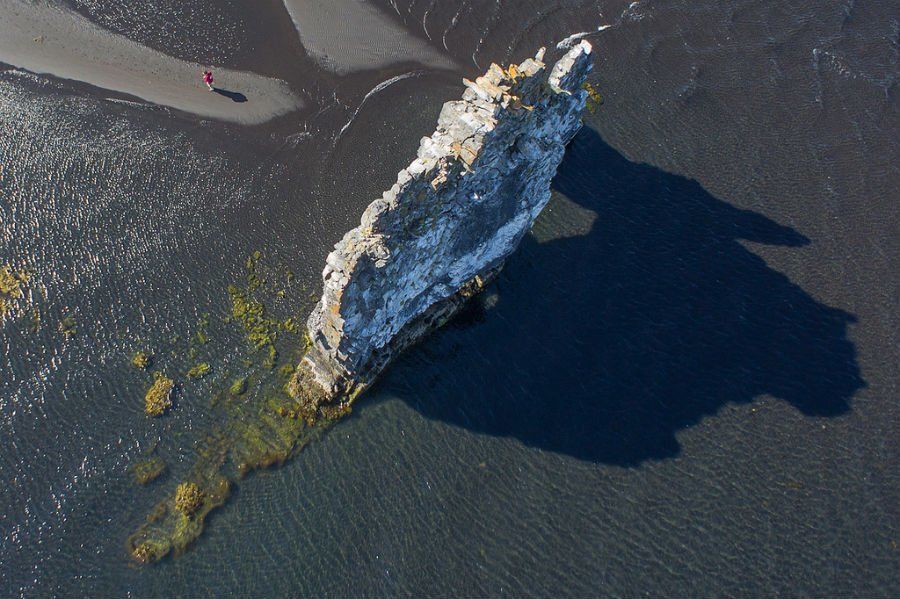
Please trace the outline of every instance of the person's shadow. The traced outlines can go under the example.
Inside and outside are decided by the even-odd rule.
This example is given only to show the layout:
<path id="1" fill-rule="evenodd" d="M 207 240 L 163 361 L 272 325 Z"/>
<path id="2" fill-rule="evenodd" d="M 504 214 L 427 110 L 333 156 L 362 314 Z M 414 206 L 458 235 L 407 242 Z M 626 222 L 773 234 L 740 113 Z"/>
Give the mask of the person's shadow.
<path id="1" fill-rule="evenodd" d="M 554 182 L 555 189 L 580 206 L 550 205 L 556 226 L 584 223 L 585 208 L 597 214 L 588 234 L 539 243 L 529 234 L 498 280 L 450 325 L 404 354 L 376 386 L 403 399 L 426 416 L 490 435 L 512 436 L 529 446 L 626 467 L 679 454 L 676 433 L 730 403 L 746 403 L 765 393 L 787 401 L 806 416 L 831 417 L 847 413 L 853 394 L 864 385 L 846 329 L 854 316 L 821 304 L 745 247 L 738 240 L 791 247 L 808 245 L 806 237 L 761 215 L 733 207 L 711 196 L 698 183 L 645 164 L 632 163 L 603 142 L 597 133 L 586 128 L 575 138 Z"/>
<path id="2" fill-rule="evenodd" d="M 213 91 L 218 94 L 228 98 L 235 102 L 240 103 L 247 102 L 247 98 L 244 94 L 237 92 L 231 91 L 216 87 L 213 87 Z"/>

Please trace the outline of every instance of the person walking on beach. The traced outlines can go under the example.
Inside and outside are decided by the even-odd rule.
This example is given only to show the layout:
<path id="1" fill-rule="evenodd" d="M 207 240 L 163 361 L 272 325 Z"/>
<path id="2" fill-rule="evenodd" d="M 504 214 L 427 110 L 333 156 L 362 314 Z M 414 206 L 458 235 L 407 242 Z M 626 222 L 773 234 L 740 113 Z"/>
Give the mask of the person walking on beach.
<path id="1" fill-rule="evenodd" d="M 213 75 L 211 70 L 205 69 L 203 72 L 203 80 L 207 87 L 209 91 L 214 91 L 213 85 Z"/>

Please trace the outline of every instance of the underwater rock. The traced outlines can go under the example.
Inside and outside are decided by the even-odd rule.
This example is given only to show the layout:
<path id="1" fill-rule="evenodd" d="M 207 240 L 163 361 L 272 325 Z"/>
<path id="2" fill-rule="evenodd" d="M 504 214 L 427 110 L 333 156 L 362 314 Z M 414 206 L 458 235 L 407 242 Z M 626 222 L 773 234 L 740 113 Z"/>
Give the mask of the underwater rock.
<path id="1" fill-rule="evenodd" d="M 137 483 L 141 485 L 146 485 L 160 477 L 166 471 L 166 463 L 160 458 L 155 456 L 136 463 L 131 469 Z"/>
<path id="2" fill-rule="evenodd" d="M 198 479 L 199 484 L 192 481 L 179 484 L 174 494 L 168 496 L 157 504 L 147 517 L 146 522 L 127 540 L 127 550 L 137 562 L 145 564 L 157 561 L 171 553 L 177 556 L 184 552 L 202 533 L 206 517 L 213 510 L 223 505 L 230 493 L 230 482 L 225 478 L 212 473 L 193 472 Z"/>
<path id="3" fill-rule="evenodd" d="M 290 385 L 291 394 L 315 406 L 337 400 L 347 404 L 369 385 L 395 355 L 443 323 L 498 273 L 550 198 L 550 184 L 563 157 L 566 145 L 580 128 L 588 92 L 582 86 L 592 66 L 591 45 L 583 40 L 547 71 L 543 49 L 533 58 L 505 69 L 495 64 L 473 82 L 466 80 L 462 99 L 444 104 L 435 133 L 422 139 L 416 160 L 399 173 L 396 184 L 366 208 L 359 226 L 346 234 L 325 261 L 323 294 L 307 323 L 311 345 Z"/>

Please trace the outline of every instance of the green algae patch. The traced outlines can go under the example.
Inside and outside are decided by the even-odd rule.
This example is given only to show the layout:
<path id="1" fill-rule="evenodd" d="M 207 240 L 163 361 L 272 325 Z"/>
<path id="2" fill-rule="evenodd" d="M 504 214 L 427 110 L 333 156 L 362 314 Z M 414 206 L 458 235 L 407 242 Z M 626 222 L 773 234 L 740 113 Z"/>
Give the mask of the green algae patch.
<path id="1" fill-rule="evenodd" d="M 131 364 L 136 368 L 141 370 L 145 370 L 152 365 L 152 355 L 146 352 L 142 351 L 138 351 L 133 354 L 131 360 Z"/>
<path id="2" fill-rule="evenodd" d="M 197 326 L 195 333 L 191 340 L 191 343 L 196 346 L 202 346 L 209 343 L 208 329 L 210 324 L 210 313 L 204 313 L 199 320 Z"/>
<path id="3" fill-rule="evenodd" d="M 249 418 L 236 420 L 234 428 L 234 445 L 230 457 L 239 477 L 243 477 L 253 470 L 263 469 L 282 464 L 304 445 L 303 439 L 304 433 L 313 432 L 306 422 L 297 418 L 285 418 L 279 414 L 279 408 L 290 404 L 286 398 L 274 397 L 267 400 L 265 405 Z"/>
<path id="4" fill-rule="evenodd" d="M 304 306 L 306 291 L 298 285 L 284 287 L 284 274 L 267 271 L 261 261 L 262 253 L 254 252 L 246 261 L 246 283 L 227 287 L 231 310 L 223 319 L 237 328 L 245 340 L 249 359 L 241 360 L 247 369 L 234 379 L 222 366 L 222 377 L 215 382 L 208 406 L 219 415 L 214 429 L 198 441 L 196 457 L 189 473 L 180 478 L 180 484 L 168 488 L 165 495 L 149 513 L 145 521 L 128 539 L 127 550 L 135 561 L 146 564 L 183 552 L 202 534 L 207 514 L 225 503 L 232 485 L 256 470 L 279 466 L 293 457 L 309 443 L 318 438 L 342 415 L 349 413 L 349 408 L 333 407 L 320 410 L 317 403 L 294 398 L 286 391 L 287 383 L 295 378 L 295 368 L 310 345 L 303 322 L 284 309 L 293 299 Z M 195 333 L 188 339 L 188 359 L 196 362 L 202 340 Z M 219 366 L 204 363 L 193 366 L 187 373 L 188 378 L 197 378 Z M 205 331 L 208 324 L 201 320 L 198 331 Z M 268 280 L 277 281 L 278 288 L 268 286 Z M 282 300 L 281 289 L 287 290 Z"/>
<path id="5" fill-rule="evenodd" d="M 287 384 L 293 377 L 296 370 L 296 366 L 291 363 L 286 363 L 279 368 L 277 372 L 278 379 L 283 384 Z"/>
<path id="6" fill-rule="evenodd" d="M 172 398 L 174 387 L 174 381 L 157 371 L 154 375 L 154 382 L 148 390 L 145 396 L 145 413 L 151 416 L 155 417 L 163 415 L 173 405 Z"/>
<path id="7" fill-rule="evenodd" d="M 248 377 L 240 377 L 233 381 L 229 388 L 229 393 L 234 396 L 240 396 L 245 394 L 247 390 L 248 384 Z"/>
<path id="8" fill-rule="evenodd" d="M 58 330 L 62 333 L 65 339 L 69 339 L 77 333 L 77 324 L 73 316 L 67 316 L 60 322 L 58 326 Z"/>
<path id="9" fill-rule="evenodd" d="M 300 323 L 296 318 L 290 317 L 283 321 L 282 325 L 281 325 L 284 330 L 293 333 L 297 335 L 302 335 L 304 332 Z"/>
<path id="10" fill-rule="evenodd" d="M 202 533 L 208 514 L 225 503 L 230 493 L 231 482 L 220 471 L 227 456 L 230 445 L 229 437 L 221 431 L 215 431 L 200 441 L 196 447 L 196 460 L 190 471 L 174 489 L 170 489 L 166 496 L 153 507 L 145 521 L 127 540 L 126 549 L 134 560 L 143 564 L 155 562 L 170 554 L 177 556 L 184 552 Z"/>
<path id="11" fill-rule="evenodd" d="M 268 278 L 260 272 L 259 260 L 262 254 L 257 251 L 247 258 L 246 265 L 247 271 L 246 286 L 229 285 L 227 290 L 231 303 L 231 312 L 227 320 L 239 324 L 243 330 L 249 346 L 261 356 L 260 360 L 264 368 L 272 371 L 277 366 L 279 357 L 277 346 L 280 332 L 288 332 L 297 335 L 301 334 L 301 327 L 295 318 L 280 319 L 271 315 L 259 295 L 265 292 Z M 283 290 L 274 292 L 268 291 L 268 294 L 278 299 L 284 298 L 286 294 Z"/>
<path id="12" fill-rule="evenodd" d="M 198 379 L 204 377 L 211 372 L 211 367 L 209 363 L 200 363 L 190 368 L 187 372 L 187 378 Z"/>
<path id="13" fill-rule="evenodd" d="M 340 403 L 336 405 L 326 405 L 318 407 L 321 415 L 325 420 L 333 422 L 337 421 L 347 416 L 352 413 L 352 405 L 349 403 Z"/>
<path id="14" fill-rule="evenodd" d="M 274 345 L 268 345 L 266 349 L 262 363 L 264 367 L 268 370 L 274 369 L 277 364 L 278 356 L 277 350 Z"/>
<path id="15" fill-rule="evenodd" d="M 132 473 L 137 483 L 144 486 L 157 479 L 166 471 L 166 463 L 160 458 L 155 456 L 136 463 L 132 468 Z"/>
<path id="16" fill-rule="evenodd" d="M 228 289 L 232 304 L 232 319 L 243 327 L 248 343 L 257 350 L 268 347 L 273 347 L 276 341 L 280 322 L 267 316 L 265 305 L 260 301 L 251 295 L 250 287 L 246 290 L 242 290 L 232 284 Z"/>

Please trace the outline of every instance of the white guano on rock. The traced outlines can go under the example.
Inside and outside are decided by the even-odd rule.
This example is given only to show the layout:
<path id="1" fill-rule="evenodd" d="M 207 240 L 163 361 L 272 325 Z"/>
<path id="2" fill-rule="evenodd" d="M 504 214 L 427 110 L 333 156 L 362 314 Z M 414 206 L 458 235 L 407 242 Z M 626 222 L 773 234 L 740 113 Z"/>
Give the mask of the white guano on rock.
<path id="1" fill-rule="evenodd" d="M 466 88 L 461 100 L 444 104 L 435 133 L 422 139 L 416 160 L 399 173 L 396 184 L 366 208 L 359 226 L 346 234 L 325 261 L 323 294 L 307 323 L 312 346 L 302 362 L 292 387 L 294 394 L 315 385 L 314 401 L 349 401 L 374 380 L 394 355 L 441 324 L 495 275 L 520 242 L 550 198 L 550 184 L 563 157 L 566 145 L 580 128 L 586 94 L 581 88 L 591 67 L 591 45 L 584 40 L 572 48 L 547 72 L 542 49 L 536 57 L 505 69 L 495 64 L 474 81 L 464 80 Z"/>

